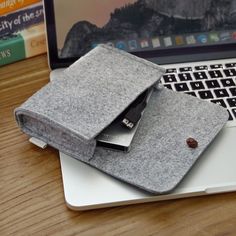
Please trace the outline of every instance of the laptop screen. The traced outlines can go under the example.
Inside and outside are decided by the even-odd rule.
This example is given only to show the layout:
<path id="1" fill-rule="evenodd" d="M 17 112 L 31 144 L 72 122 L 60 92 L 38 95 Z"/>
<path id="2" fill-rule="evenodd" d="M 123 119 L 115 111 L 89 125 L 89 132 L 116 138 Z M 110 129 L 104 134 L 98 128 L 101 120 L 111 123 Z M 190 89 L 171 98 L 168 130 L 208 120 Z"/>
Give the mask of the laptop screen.
<path id="1" fill-rule="evenodd" d="M 231 45 L 236 42 L 236 0 L 222 0 L 218 1 L 212 0 L 115 0 L 81 0 L 77 1 L 71 0 L 54 0 L 53 3 L 55 31 L 58 58 L 64 59 L 69 58 L 77 58 L 83 55 L 96 46 L 101 43 L 108 44 L 120 49 L 140 55 L 145 52 L 161 52 L 171 50 L 180 49 L 197 48 L 202 47 Z"/>

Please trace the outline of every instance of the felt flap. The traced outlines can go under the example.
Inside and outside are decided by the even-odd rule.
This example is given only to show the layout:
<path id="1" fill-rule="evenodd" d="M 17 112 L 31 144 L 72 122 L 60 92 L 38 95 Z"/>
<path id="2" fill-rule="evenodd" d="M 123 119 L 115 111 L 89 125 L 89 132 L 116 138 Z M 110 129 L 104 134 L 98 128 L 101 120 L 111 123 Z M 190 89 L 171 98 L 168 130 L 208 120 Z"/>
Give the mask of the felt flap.
<path id="1" fill-rule="evenodd" d="M 73 117 L 73 121 L 70 125 L 80 134 L 83 139 L 90 140 L 94 138 L 104 129 L 108 126 L 144 91 L 158 82 L 165 71 L 165 69 L 155 64 L 120 50 L 104 45 L 99 45 L 77 61 L 65 70 L 61 78 L 54 83 L 63 89 L 65 97 L 69 97 L 73 110 L 68 116 Z"/>
<path id="2" fill-rule="evenodd" d="M 127 153 L 100 148 L 96 148 L 93 158 L 87 163 L 117 178 L 150 192 L 159 194 L 169 192 L 180 182 L 203 152 L 228 120 L 228 111 L 218 105 L 201 100 L 192 96 L 174 92 L 168 89 L 162 89 L 154 91 L 146 108 L 138 129 L 132 143 L 131 151 Z M 192 148 L 187 145 L 186 140 L 191 137 L 195 139 L 198 143 L 198 147 Z"/>

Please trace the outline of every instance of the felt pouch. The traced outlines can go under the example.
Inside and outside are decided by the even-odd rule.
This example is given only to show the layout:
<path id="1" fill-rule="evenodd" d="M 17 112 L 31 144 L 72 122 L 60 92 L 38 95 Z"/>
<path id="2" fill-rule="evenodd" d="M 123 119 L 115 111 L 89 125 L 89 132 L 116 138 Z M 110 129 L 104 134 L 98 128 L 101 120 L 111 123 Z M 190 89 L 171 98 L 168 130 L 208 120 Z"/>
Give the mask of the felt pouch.
<path id="1" fill-rule="evenodd" d="M 87 163 L 117 178 L 151 192 L 162 193 L 170 191 L 177 185 L 190 169 L 200 155 L 227 121 L 227 111 L 217 105 L 211 104 L 189 96 L 173 92 L 161 87 L 155 89 L 143 117 L 132 144 L 131 151 L 127 153 L 96 147 L 96 137 L 120 115 L 142 92 L 151 87 L 155 87 L 165 70 L 157 65 L 122 51 L 104 45 L 100 45 L 81 58 L 59 75 L 58 79 L 48 84 L 30 98 L 20 107 L 15 110 L 16 119 L 22 131 L 47 143 L 65 153 L 79 160 Z M 198 147 L 194 149 L 188 147 L 185 140 L 189 137 L 194 137 L 198 142 Z"/>

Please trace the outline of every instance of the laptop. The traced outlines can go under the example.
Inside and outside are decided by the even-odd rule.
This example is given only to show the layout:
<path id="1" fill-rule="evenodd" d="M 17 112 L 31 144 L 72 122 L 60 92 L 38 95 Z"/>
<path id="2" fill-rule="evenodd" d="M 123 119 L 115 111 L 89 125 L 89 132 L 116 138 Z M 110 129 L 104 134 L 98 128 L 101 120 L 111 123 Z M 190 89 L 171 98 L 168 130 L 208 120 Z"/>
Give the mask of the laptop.
<path id="1" fill-rule="evenodd" d="M 203 99 L 207 102 L 213 102 L 228 109 L 229 115 L 229 120 L 226 125 L 179 185 L 171 193 L 162 195 L 154 195 L 120 181 L 60 152 L 60 159 L 66 205 L 72 209 L 77 210 L 85 210 L 97 208 L 124 205 L 204 195 L 234 191 L 236 190 L 236 173 L 235 169 L 236 163 L 235 153 L 236 127 L 236 25 L 236 0 L 217 1 L 211 0 L 190 1 L 182 0 L 98 0 L 83 0 L 79 1 L 69 0 L 60 0 L 44 1 L 47 32 L 49 64 L 52 71 L 50 75 L 50 80 L 56 80 L 59 73 L 98 44 L 105 43 L 138 56 L 159 64 L 166 68 L 166 73 L 161 80 L 162 84 L 169 89 L 183 93 Z"/>

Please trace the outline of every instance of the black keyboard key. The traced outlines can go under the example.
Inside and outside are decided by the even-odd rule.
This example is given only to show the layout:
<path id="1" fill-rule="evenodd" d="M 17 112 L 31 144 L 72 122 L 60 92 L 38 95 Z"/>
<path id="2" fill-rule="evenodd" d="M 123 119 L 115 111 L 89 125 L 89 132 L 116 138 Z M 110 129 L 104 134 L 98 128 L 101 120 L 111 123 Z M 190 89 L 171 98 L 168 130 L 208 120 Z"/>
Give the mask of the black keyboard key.
<path id="1" fill-rule="evenodd" d="M 228 63 L 224 65 L 226 66 L 224 67 L 229 68 L 236 67 L 236 63 Z"/>
<path id="2" fill-rule="evenodd" d="M 195 66 L 195 70 L 207 70 L 208 68 L 208 66 L 206 65 L 201 65 L 199 66 Z"/>
<path id="3" fill-rule="evenodd" d="M 185 91 L 189 91 L 189 89 L 186 83 L 177 83 L 179 84 L 175 84 L 176 91 L 180 91 L 181 92 Z"/>
<path id="4" fill-rule="evenodd" d="M 166 73 L 176 73 L 177 72 L 176 68 L 168 68 L 170 69 L 166 69 Z"/>
<path id="5" fill-rule="evenodd" d="M 234 69 L 224 69 L 224 72 L 227 78 L 228 77 L 236 76 L 236 70 Z"/>
<path id="6" fill-rule="evenodd" d="M 212 102 L 226 108 L 227 107 L 226 104 L 223 99 L 215 99 L 210 101 Z"/>
<path id="7" fill-rule="evenodd" d="M 222 71 L 216 70 L 211 70 L 209 71 L 208 71 L 210 76 L 212 77 L 210 78 L 222 78 L 223 76 L 221 72 Z"/>
<path id="8" fill-rule="evenodd" d="M 193 92 L 186 92 L 186 94 L 193 96 L 197 97 L 196 96 L 196 93 L 192 91 Z"/>
<path id="9" fill-rule="evenodd" d="M 210 65 L 211 70 L 212 69 L 216 69 L 223 68 L 223 65 L 221 64 L 213 64 L 215 65 Z"/>
<path id="10" fill-rule="evenodd" d="M 231 92 L 232 96 L 236 96 L 236 87 L 232 88 L 229 88 L 230 92 Z"/>
<path id="11" fill-rule="evenodd" d="M 234 116 L 235 119 L 236 117 L 236 109 L 232 109 L 232 112 Z"/>
<path id="12" fill-rule="evenodd" d="M 209 99 L 213 98 L 213 95 L 211 91 L 210 90 L 206 90 L 204 91 L 200 91 L 198 92 L 200 97 L 200 98 L 205 99 Z"/>
<path id="13" fill-rule="evenodd" d="M 231 121 L 233 120 L 233 116 L 231 114 L 229 110 L 228 109 L 229 116 L 228 120 Z"/>
<path id="14" fill-rule="evenodd" d="M 164 75 L 163 78 L 165 82 L 166 83 L 177 82 L 176 78 L 174 74 L 166 74 L 168 75 Z"/>
<path id="15" fill-rule="evenodd" d="M 204 84 L 200 81 L 196 82 L 190 82 L 190 84 L 193 90 L 196 90 L 205 89 Z"/>
<path id="16" fill-rule="evenodd" d="M 236 98 L 228 98 L 227 101 L 230 107 L 236 107 Z"/>
<path id="17" fill-rule="evenodd" d="M 219 88 L 220 86 L 219 82 L 216 80 L 206 80 L 205 82 L 208 88 L 210 89 L 215 88 Z"/>
<path id="18" fill-rule="evenodd" d="M 236 86 L 236 85 L 232 78 L 227 78 L 229 79 L 222 79 L 221 82 L 224 88 L 225 87 L 229 87 Z"/>
<path id="19" fill-rule="evenodd" d="M 195 78 L 198 80 L 203 79 L 207 79 L 208 78 L 205 72 L 201 71 L 202 72 L 195 72 L 193 73 Z"/>
<path id="20" fill-rule="evenodd" d="M 172 88 L 171 84 L 165 84 L 164 86 L 167 88 L 172 90 Z"/>
<path id="21" fill-rule="evenodd" d="M 218 97 L 229 97 L 229 95 L 226 89 L 218 89 L 214 90 L 214 92 L 217 98 Z"/>
<path id="22" fill-rule="evenodd" d="M 192 68 L 190 67 L 183 67 L 178 69 L 180 70 L 178 71 L 183 72 L 187 72 L 192 71 Z"/>
<path id="23" fill-rule="evenodd" d="M 182 81 L 187 81 L 192 80 L 191 74 L 189 73 L 180 73 L 182 74 L 178 74 L 178 76 L 181 82 Z"/>

